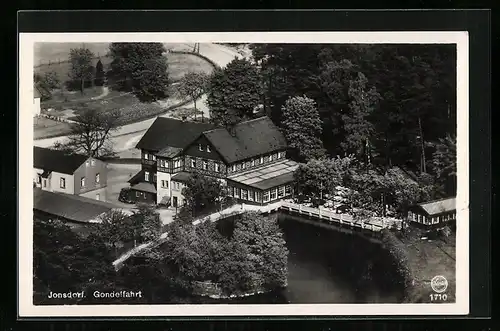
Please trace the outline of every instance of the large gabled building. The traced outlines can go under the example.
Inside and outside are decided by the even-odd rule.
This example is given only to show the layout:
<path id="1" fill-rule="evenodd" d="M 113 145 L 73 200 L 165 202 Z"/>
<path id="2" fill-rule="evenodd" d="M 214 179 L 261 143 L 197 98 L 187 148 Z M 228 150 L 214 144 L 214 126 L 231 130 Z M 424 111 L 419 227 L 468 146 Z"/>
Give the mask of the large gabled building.
<path id="1" fill-rule="evenodd" d="M 283 135 L 267 116 L 237 124 L 229 130 L 225 128 L 217 128 L 210 124 L 183 121 L 166 118 L 158 118 L 144 135 L 136 147 L 141 149 L 142 170 L 130 180 L 133 198 L 137 201 L 146 201 L 181 206 L 184 202 L 182 190 L 191 173 L 195 171 L 208 176 L 219 178 L 227 187 L 227 191 L 230 196 L 251 203 L 264 204 L 292 195 L 293 173 L 299 165 L 293 161 L 286 159 L 287 144 Z"/>

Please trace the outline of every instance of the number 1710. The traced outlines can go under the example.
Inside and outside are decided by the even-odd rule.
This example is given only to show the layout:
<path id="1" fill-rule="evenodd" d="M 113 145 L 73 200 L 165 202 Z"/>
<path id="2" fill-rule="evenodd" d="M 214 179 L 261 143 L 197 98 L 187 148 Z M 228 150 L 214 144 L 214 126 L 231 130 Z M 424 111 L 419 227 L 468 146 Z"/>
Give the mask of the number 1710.
<path id="1" fill-rule="evenodd" d="M 430 294 L 430 300 L 433 301 L 446 301 L 447 299 L 447 294 Z"/>

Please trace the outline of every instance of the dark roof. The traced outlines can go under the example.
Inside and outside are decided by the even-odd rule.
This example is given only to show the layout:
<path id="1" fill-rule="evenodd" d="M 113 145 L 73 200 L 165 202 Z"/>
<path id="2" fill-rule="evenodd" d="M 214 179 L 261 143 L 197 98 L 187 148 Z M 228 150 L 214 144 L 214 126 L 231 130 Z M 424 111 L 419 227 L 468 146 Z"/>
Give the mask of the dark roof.
<path id="1" fill-rule="evenodd" d="M 203 133 L 215 148 L 219 152 L 226 162 L 230 163 L 251 158 L 260 155 L 287 148 L 286 140 L 283 135 L 269 118 L 266 116 L 240 123 L 233 127 L 233 134 L 231 134 L 225 129 L 216 129 Z"/>
<path id="2" fill-rule="evenodd" d="M 169 146 L 164 148 L 156 155 L 160 157 L 171 158 L 176 156 L 184 150 L 181 148 L 173 147 Z"/>
<path id="3" fill-rule="evenodd" d="M 128 182 L 129 183 L 133 185 L 143 180 L 144 178 L 145 173 L 144 175 L 145 170 L 141 169 L 141 170 L 129 179 Z"/>
<path id="4" fill-rule="evenodd" d="M 48 171 L 53 171 L 61 173 L 69 174 L 73 174 L 80 165 L 82 165 L 89 157 L 85 155 L 75 154 L 68 154 L 63 151 L 48 149 L 49 148 L 34 147 L 34 167 Z"/>
<path id="5" fill-rule="evenodd" d="M 146 182 L 139 182 L 131 187 L 131 189 L 143 192 L 146 192 L 156 194 L 157 192 L 156 188 L 155 187 L 152 183 Z"/>
<path id="6" fill-rule="evenodd" d="M 172 181 L 181 182 L 186 182 L 191 176 L 191 174 L 187 172 L 180 172 L 176 174 L 171 178 Z"/>
<path id="7" fill-rule="evenodd" d="M 426 202 L 418 204 L 418 206 L 424 210 L 428 215 L 435 215 L 456 210 L 456 199 L 457 198 L 453 197 L 452 198 L 448 198 L 431 201 Z"/>
<path id="8" fill-rule="evenodd" d="M 79 222 L 88 222 L 94 220 L 99 216 L 115 208 L 115 206 L 105 202 L 68 194 L 45 191 L 34 187 L 34 203 L 33 208 L 36 210 L 69 220 Z"/>
<path id="9" fill-rule="evenodd" d="M 202 132 L 213 129 L 214 125 L 212 124 L 178 120 L 170 118 L 158 117 L 143 136 L 136 146 L 139 149 L 144 149 L 152 151 L 160 151 L 166 147 L 184 148 L 194 140 L 200 136 Z"/>

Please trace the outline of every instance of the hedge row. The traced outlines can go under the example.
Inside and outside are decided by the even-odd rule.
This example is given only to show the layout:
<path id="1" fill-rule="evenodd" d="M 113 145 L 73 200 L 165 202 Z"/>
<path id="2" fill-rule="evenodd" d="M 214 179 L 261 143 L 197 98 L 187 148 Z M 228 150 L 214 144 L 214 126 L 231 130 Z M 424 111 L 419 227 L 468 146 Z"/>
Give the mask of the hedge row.
<path id="1" fill-rule="evenodd" d="M 393 258 L 396 265 L 396 267 L 404 282 L 405 302 L 409 296 L 414 285 L 414 277 L 410 267 L 410 263 L 406 248 L 404 244 L 400 241 L 394 232 L 386 229 L 381 231 L 381 240 L 384 246 L 389 252 Z"/>

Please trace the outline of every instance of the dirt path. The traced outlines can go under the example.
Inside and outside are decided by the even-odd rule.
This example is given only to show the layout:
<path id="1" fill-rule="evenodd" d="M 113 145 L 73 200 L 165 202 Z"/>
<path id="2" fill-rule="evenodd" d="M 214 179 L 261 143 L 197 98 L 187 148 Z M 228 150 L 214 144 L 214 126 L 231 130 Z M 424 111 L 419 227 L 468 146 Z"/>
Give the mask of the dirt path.
<path id="1" fill-rule="evenodd" d="M 91 100 L 97 100 L 101 99 L 105 97 L 109 94 L 109 87 L 105 86 L 102 86 L 102 93 L 98 96 L 91 98 Z"/>

